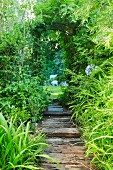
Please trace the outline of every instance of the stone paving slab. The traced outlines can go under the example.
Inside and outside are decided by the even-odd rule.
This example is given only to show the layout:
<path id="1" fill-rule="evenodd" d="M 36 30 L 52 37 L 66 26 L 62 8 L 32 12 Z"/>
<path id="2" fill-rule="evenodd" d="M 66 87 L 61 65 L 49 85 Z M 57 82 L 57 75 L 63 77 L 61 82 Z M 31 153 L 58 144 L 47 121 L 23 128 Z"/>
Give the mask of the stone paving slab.
<path id="1" fill-rule="evenodd" d="M 51 164 L 43 163 L 43 166 L 42 167 L 46 169 L 44 170 L 65 170 L 65 166 L 61 165 L 61 166 L 56 165 L 58 164 Z"/>
<path id="2" fill-rule="evenodd" d="M 64 116 L 60 115 L 62 116 L 55 114 L 57 115 L 44 115 L 44 120 L 49 119 L 54 119 L 54 118 L 58 119 L 62 119 L 67 118 L 71 120 L 70 115 L 62 115 Z"/>
<path id="3" fill-rule="evenodd" d="M 58 145 L 59 143 L 59 145 L 63 144 L 67 144 L 72 146 L 75 145 L 80 145 L 78 146 L 84 145 L 84 143 L 83 139 L 79 138 L 60 138 L 57 137 L 53 138 L 46 138 L 47 143 L 52 144 Z"/>
<path id="4" fill-rule="evenodd" d="M 72 113 L 71 112 L 71 111 L 65 109 L 57 103 L 58 104 L 51 105 L 50 104 L 44 114 L 44 119 L 41 123 L 41 128 L 43 133 L 45 133 L 47 137 L 46 140 L 50 147 L 46 148 L 45 153 L 57 161 L 61 164 L 61 167 L 57 167 L 59 166 L 50 160 L 45 158 L 42 159 L 42 167 L 43 167 L 47 170 L 92 170 L 90 165 L 91 157 L 86 159 L 85 154 L 84 140 L 80 138 L 81 136 L 81 132 L 76 126 L 70 118 Z"/>
<path id="5" fill-rule="evenodd" d="M 50 123 L 46 122 L 42 122 L 43 127 L 46 128 L 54 128 L 52 127 L 57 128 L 59 128 L 59 126 L 62 128 L 66 128 L 64 127 L 69 128 L 74 128 L 76 126 L 74 125 L 70 122 L 62 122 L 58 123 L 58 122 L 53 123 L 55 122 Z"/>
<path id="6" fill-rule="evenodd" d="M 65 170 L 93 170 L 91 167 L 90 163 L 89 165 L 84 165 L 80 166 L 79 164 L 79 167 L 78 167 L 74 165 L 67 165 L 65 166 Z"/>
<path id="7" fill-rule="evenodd" d="M 44 123 L 58 123 L 62 122 L 60 123 L 65 122 L 71 122 L 71 121 L 69 117 L 62 117 L 58 118 L 60 117 L 54 118 L 49 117 L 51 118 L 46 117 L 48 118 L 43 119 L 45 120 L 41 122 Z"/>
<path id="8" fill-rule="evenodd" d="M 73 128 L 71 127 L 75 128 L 75 124 L 71 121 L 69 117 L 63 117 L 65 118 L 60 117 L 62 118 L 45 118 L 45 120 L 41 122 L 42 127 L 46 127 L 51 129 L 52 127 L 52 129 L 55 128 L 59 127 L 62 128 Z"/>
<path id="9" fill-rule="evenodd" d="M 74 145 L 73 146 L 71 145 L 67 145 L 69 144 L 63 145 L 65 144 L 60 145 L 56 145 L 54 144 L 52 145 L 48 148 L 45 150 L 49 153 L 52 153 L 50 152 L 55 153 L 53 152 L 57 153 L 55 152 L 59 153 L 66 154 L 75 154 L 79 156 L 82 155 L 85 157 L 85 154 L 86 150 L 83 145 L 83 147 L 76 145 L 78 146 Z"/>
<path id="10" fill-rule="evenodd" d="M 58 107 L 52 106 L 48 106 L 48 111 L 53 112 L 63 112 L 64 109 L 62 107 L 56 106 Z"/>
<path id="11" fill-rule="evenodd" d="M 86 167 L 86 165 L 80 166 L 82 165 L 72 165 L 74 164 L 70 165 L 65 165 L 65 164 L 60 166 L 60 168 L 58 165 L 54 164 L 49 164 L 49 165 L 45 163 L 43 164 L 43 168 L 45 168 L 47 170 L 93 170 L 90 166 L 89 164 L 89 167 Z"/>
<path id="12" fill-rule="evenodd" d="M 50 105 L 49 104 L 48 109 L 50 107 L 55 108 L 53 107 L 58 108 L 64 108 L 60 105 L 52 105 L 54 104 Z"/>
<path id="13" fill-rule="evenodd" d="M 43 132 L 44 133 L 49 137 L 66 137 L 71 138 L 76 137 L 74 138 L 78 137 L 81 137 L 81 133 L 79 129 L 75 128 L 55 128 L 51 129 L 49 128 L 47 129 L 48 128 L 43 129 L 42 133 Z"/>
<path id="14" fill-rule="evenodd" d="M 60 105 L 50 105 L 49 104 L 48 109 L 51 108 L 60 108 L 65 109 Z"/>
<path id="15" fill-rule="evenodd" d="M 72 154 L 68 153 L 70 154 L 56 153 L 49 153 L 49 157 L 50 156 L 60 163 L 61 164 L 68 164 L 81 165 L 79 166 L 84 165 L 89 165 L 90 164 L 90 160 L 92 159 L 88 158 L 87 159 L 83 156 L 85 155 L 79 155 L 71 153 Z M 52 162 L 50 160 L 46 159 L 44 159 L 43 162 L 49 162 L 47 163 Z"/>
<path id="16" fill-rule="evenodd" d="M 52 112 L 51 111 L 47 111 L 43 114 L 46 115 L 63 115 L 61 116 L 71 115 L 71 112 L 69 111 L 62 111 L 64 112 L 60 111 L 56 111 Z"/>

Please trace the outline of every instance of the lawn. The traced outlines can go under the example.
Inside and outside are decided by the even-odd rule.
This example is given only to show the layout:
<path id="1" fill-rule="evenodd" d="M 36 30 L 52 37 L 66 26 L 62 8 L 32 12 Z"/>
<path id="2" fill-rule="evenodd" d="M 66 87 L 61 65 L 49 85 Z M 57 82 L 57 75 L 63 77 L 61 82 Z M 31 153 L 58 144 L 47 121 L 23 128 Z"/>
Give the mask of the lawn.
<path id="1" fill-rule="evenodd" d="M 62 94 L 62 91 L 61 86 L 45 86 L 42 88 L 49 90 L 51 93 L 50 98 L 57 98 L 59 94 Z"/>

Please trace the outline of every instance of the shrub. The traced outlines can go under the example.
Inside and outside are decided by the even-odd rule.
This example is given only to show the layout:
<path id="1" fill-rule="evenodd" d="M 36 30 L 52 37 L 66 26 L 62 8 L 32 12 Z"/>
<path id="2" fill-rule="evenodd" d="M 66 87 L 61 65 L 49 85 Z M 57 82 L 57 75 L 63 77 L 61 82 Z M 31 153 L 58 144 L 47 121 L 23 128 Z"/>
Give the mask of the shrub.
<path id="1" fill-rule="evenodd" d="M 38 83 L 38 80 L 35 78 L 32 78 L 28 79 L 23 79 L 17 82 L 13 82 L 13 83 L 8 85 L 2 90 L 1 91 L 1 95 L 2 99 L 0 105 L 1 103 L 1 108 L 2 112 L 7 118 L 15 115 L 16 114 L 18 115 L 18 119 L 17 117 L 18 122 L 28 120 L 29 118 L 33 120 L 33 121 L 37 121 L 41 119 L 42 118 L 42 114 L 49 101 L 48 98 L 48 92 L 41 87 Z"/>

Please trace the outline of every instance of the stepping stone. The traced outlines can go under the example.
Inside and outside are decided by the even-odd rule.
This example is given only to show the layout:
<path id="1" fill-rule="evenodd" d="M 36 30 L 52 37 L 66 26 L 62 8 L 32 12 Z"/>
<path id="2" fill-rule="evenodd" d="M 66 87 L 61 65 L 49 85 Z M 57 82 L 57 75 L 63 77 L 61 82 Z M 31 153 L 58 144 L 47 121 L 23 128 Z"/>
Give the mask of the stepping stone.
<path id="1" fill-rule="evenodd" d="M 66 165 L 65 168 L 65 170 L 92 170 L 90 165 L 88 165 L 88 168 L 86 165 L 82 165 L 78 167 L 74 165 Z"/>
<path id="2" fill-rule="evenodd" d="M 83 145 L 82 147 L 80 146 L 72 145 L 74 146 L 70 145 L 66 144 L 67 145 L 56 145 L 54 144 L 52 145 L 45 149 L 47 150 L 44 150 L 48 153 L 54 153 L 58 152 L 56 153 L 69 154 L 76 154 L 78 156 L 84 156 L 85 158 L 85 154 L 86 150 Z"/>
<path id="3" fill-rule="evenodd" d="M 51 129 L 47 128 L 49 129 L 44 129 L 42 132 L 46 134 L 47 134 L 48 137 L 66 137 L 71 138 L 76 137 L 74 138 L 78 137 L 81 137 L 81 133 L 80 130 L 79 130 L 76 128 L 55 128 Z"/>
<path id="4" fill-rule="evenodd" d="M 79 165 L 80 168 L 82 165 L 89 166 L 90 165 L 90 161 L 92 160 L 88 159 L 85 159 L 84 156 L 78 156 L 75 154 L 69 154 L 55 153 L 49 153 L 49 156 L 53 158 L 58 162 L 61 164 L 67 164 L 65 165 L 73 164 L 77 166 Z M 43 161 L 45 163 L 51 163 L 51 160 L 44 158 Z"/>
<path id="5" fill-rule="evenodd" d="M 51 115 L 52 116 L 54 115 L 57 116 L 55 115 L 60 116 L 58 115 L 63 116 L 70 115 L 71 117 L 71 113 L 68 111 L 47 111 L 43 114 L 45 115 L 49 115 L 47 116 Z"/>
<path id="6" fill-rule="evenodd" d="M 70 118 L 68 117 L 64 117 L 58 118 L 60 117 L 54 118 L 50 118 L 52 117 L 48 118 L 47 116 L 47 119 L 46 117 L 44 121 L 41 122 L 55 123 L 69 122 L 70 122 Z"/>
<path id="7" fill-rule="evenodd" d="M 45 170 L 65 170 L 65 166 L 61 165 L 60 167 L 56 164 L 51 164 L 43 163 L 43 165 L 41 167 L 45 168 Z"/>
<path id="8" fill-rule="evenodd" d="M 48 105 L 48 107 L 63 107 L 61 105 L 57 105 L 52 104 Z"/>
<path id="9" fill-rule="evenodd" d="M 77 165 L 79 166 L 75 165 L 77 166 L 74 165 L 61 165 L 61 167 L 57 166 L 59 165 L 53 164 L 48 164 L 44 163 L 43 165 L 43 169 L 44 168 L 47 170 L 93 170 L 89 168 L 84 166 L 85 165 L 82 166 Z"/>
<path id="10" fill-rule="evenodd" d="M 42 129 L 44 127 L 52 129 L 50 128 L 60 128 L 58 127 L 63 128 L 73 128 L 71 127 L 75 128 L 75 126 L 71 120 L 70 121 L 70 117 L 58 117 L 54 118 L 49 117 L 45 118 L 44 122 L 43 120 L 41 124 L 42 124 Z"/>
<path id="11" fill-rule="evenodd" d="M 48 111 L 51 112 L 63 112 L 63 108 L 62 107 L 58 107 L 57 105 L 57 107 L 53 106 L 48 106 Z"/>
<path id="12" fill-rule="evenodd" d="M 72 112 L 66 109 L 61 106 L 58 105 L 60 104 L 56 101 L 57 103 L 53 105 L 49 105 L 46 110 L 44 114 L 44 120 L 40 122 L 40 126 L 43 134 L 44 132 L 47 136 L 46 141 L 49 145 L 49 147 L 45 149 L 45 154 L 46 154 L 53 158 L 53 160 L 55 160 L 59 162 L 61 166 L 60 167 L 55 163 L 57 162 L 44 158 L 42 160 L 42 167 L 46 169 L 47 170 L 92 170 L 91 167 L 90 163 L 91 161 L 91 157 L 89 158 L 85 158 L 85 155 L 86 151 L 84 145 L 84 140 L 80 138 L 81 136 L 81 132 L 76 126 L 71 119 Z"/>
<path id="13" fill-rule="evenodd" d="M 56 118 L 60 120 L 60 119 L 64 118 L 68 118 L 70 121 L 71 119 L 70 115 L 63 115 L 65 116 L 59 115 L 45 115 L 44 117 L 44 121 L 47 119 L 52 119 Z"/>
<path id="14" fill-rule="evenodd" d="M 58 105 L 49 105 L 48 108 L 64 108 L 62 106 Z"/>
<path id="15" fill-rule="evenodd" d="M 65 144 L 63 145 L 67 144 L 72 146 L 73 145 L 80 145 L 80 146 L 84 144 L 84 143 L 83 139 L 79 138 L 61 138 L 55 137 L 57 138 L 46 138 L 46 142 L 50 144 L 53 144 L 58 145 L 58 144 L 60 145 Z"/>
<path id="16" fill-rule="evenodd" d="M 60 125 L 60 128 L 75 128 L 75 125 L 72 124 L 72 122 L 54 122 L 56 123 L 52 122 L 47 122 L 49 121 L 45 122 L 42 122 L 42 128 L 54 128 L 52 127 L 57 128 L 59 128 Z"/>

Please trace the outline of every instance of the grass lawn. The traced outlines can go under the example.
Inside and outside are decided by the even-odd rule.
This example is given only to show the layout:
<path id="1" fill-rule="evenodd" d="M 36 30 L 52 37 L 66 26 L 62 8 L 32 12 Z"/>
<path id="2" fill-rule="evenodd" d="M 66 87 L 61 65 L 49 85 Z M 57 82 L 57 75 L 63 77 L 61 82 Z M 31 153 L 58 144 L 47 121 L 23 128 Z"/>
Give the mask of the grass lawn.
<path id="1" fill-rule="evenodd" d="M 60 86 L 43 86 L 43 88 L 48 90 L 52 93 L 51 94 L 50 98 L 57 98 L 59 94 L 62 94 L 62 91 Z"/>

